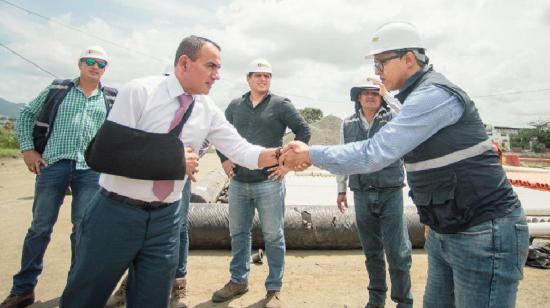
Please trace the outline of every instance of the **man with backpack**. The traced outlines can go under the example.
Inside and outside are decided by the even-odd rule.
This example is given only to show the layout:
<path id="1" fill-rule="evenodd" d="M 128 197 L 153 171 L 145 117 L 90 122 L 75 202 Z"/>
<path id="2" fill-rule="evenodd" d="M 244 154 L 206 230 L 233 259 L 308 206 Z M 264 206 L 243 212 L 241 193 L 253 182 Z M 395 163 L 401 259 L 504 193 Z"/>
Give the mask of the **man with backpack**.
<path id="1" fill-rule="evenodd" d="M 29 171 L 36 174 L 35 192 L 32 210 L 33 218 L 24 241 L 20 271 L 14 275 L 12 288 L 10 294 L 0 306 L 1 308 L 29 306 L 34 302 L 34 289 L 37 283 L 37 278 L 43 270 L 43 258 L 66 191 L 70 187 L 72 191 L 71 220 L 73 226 L 71 236 L 71 268 L 73 264 L 76 240 L 76 233 L 87 204 L 98 189 L 99 174 L 89 168 L 84 159 L 84 154 L 88 144 L 103 123 L 116 95 L 116 90 L 102 86 L 100 80 L 104 73 L 109 60 L 105 50 L 99 46 L 92 46 L 82 51 L 78 61 L 80 76 L 72 80 L 56 80 L 39 94 L 36 98 L 21 108 L 16 124 L 16 132 L 25 164 Z"/>

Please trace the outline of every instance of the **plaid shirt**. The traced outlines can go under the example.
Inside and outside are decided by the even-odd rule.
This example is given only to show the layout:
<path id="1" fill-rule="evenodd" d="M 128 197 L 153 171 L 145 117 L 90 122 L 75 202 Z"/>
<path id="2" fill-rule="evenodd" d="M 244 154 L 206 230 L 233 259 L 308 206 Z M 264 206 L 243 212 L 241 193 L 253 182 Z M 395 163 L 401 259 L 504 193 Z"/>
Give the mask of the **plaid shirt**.
<path id="1" fill-rule="evenodd" d="M 60 160 L 67 159 L 76 161 L 76 169 L 89 169 L 84 158 L 84 154 L 88 144 L 94 136 L 106 118 L 106 110 L 103 92 L 98 90 L 94 91 L 90 97 L 86 97 L 84 93 L 78 85 L 79 78 L 74 80 L 75 85 L 68 93 L 59 107 L 53 129 L 43 154 L 43 158 L 48 164 L 52 164 Z M 34 149 L 33 139 L 32 134 L 33 126 L 40 113 L 51 86 L 51 85 L 45 89 L 33 100 L 21 108 L 16 124 L 16 132 L 21 152 Z"/>

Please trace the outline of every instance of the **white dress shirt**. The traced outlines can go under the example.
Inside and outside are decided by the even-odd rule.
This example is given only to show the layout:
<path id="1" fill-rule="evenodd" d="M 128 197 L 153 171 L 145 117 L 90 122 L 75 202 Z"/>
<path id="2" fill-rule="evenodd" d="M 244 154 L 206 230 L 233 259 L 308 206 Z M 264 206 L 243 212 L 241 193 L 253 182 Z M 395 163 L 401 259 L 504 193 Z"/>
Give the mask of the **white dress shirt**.
<path id="1" fill-rule="evenodd" d="M 108 117 L 108 120 L 130 127 L 149 132 L 160 133 L 167 133 L 171 122 L 180 104 L 177 97 L 185 92 L 174 75 L 168 76 L 152 76 L 134 80 L 125 85 L 118 93 L 117 97 Z M 192 112 L 188 120 L 183 127 L 180 138 L 186 147 L 192 147 L 197 154 L 205 138 L 209 140 L 216 148 L 234 162 L 250 169 L 257 169 L 260 152 L 265 148 L 250 144 L 240 136 L 234 127 L 226 120 L 224 115 L 208 95 L 194 95 L 195 104 Z M 153 181 L 147 180 L 141 180 L 101 173 L 99 182 L 100 186 L 112 192 L 135 199 L 150 202 L 159 200 L 153 193 Z M 176 180 L 174 190 L 164 201 L 170 203 L 180 199 L 185 180 Z"/>

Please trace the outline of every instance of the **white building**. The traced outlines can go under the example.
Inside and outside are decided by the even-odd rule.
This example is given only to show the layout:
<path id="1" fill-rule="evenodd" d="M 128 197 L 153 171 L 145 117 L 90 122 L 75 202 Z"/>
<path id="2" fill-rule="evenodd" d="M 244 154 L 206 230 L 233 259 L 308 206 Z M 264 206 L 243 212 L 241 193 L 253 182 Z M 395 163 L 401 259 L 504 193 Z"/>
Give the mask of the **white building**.
<path id="1" fill-rule="evenodd" d="M 501 150 L 506 151 L 510 151 L 510 136 L 519 134 L 520 128 L 516 128 L 500 126 L 494 126 L 489 124 L 485 124 L 485 128 L 487 133 L 492 140 L 499 146 Z"/>

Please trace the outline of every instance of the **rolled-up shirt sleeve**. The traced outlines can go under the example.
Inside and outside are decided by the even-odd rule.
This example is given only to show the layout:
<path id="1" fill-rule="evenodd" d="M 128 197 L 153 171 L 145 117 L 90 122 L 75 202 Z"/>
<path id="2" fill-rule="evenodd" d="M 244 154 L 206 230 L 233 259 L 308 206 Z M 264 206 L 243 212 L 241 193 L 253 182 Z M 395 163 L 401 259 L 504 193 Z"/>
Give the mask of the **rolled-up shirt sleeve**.
<path id="1" fill-rule="evenodd" d="M 260 154 L 265 148 L 260 146 L 251 144 L 241 137 L 237 131 L 225 118 L 225 117 L 219 109 L 215 109 L 212 119 L 210 130 L 206 139 L 208 139 L 216 148 L 220 152 L 226 157 L 236 164 L 243 166 L 249 169 L 259 169 L 258 162 Z"/>
<path id="2" fill-rule="evenodd" d="M 427 86 L 418 89 L 408 97 L 399 114 L 382 128 L 371 138 L 362 141 L 333 146 L 311 146 L 309 155 L 312 164 L 336 174 L 343 175 L 370 173 L 380 170 L 402 157 L 443 128 L 458 122 L 464 111 L 464 106 L 453 94 L 435 86 Z"/>
<path id="3" fill-rule="evenodd" d="M 20 109 L 18 117 L 16 121 L 16 133 L 17 137 L 20 147 L 21 152 L 34 149 L 33 137 L 32 135 L 33 127 L 34 123 L 38 117 L 43 107 L 43 105 L 50 90 L 51 86 L 49 86 L 41 92 L 38 96 Z"/>

